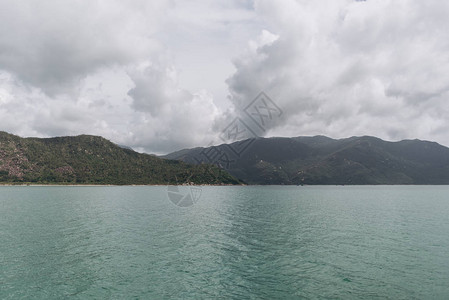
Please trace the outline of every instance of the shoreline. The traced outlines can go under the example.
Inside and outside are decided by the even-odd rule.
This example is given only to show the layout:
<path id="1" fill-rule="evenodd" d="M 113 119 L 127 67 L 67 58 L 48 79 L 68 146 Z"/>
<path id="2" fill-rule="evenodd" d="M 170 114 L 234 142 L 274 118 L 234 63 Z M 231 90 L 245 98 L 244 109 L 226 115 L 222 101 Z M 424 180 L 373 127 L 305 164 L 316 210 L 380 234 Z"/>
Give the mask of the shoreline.
<path id="1" fill-rule="evenodd" d="M 319 184 L 309 185 L 311 184 L 297 185 L 293 184 L 289 185 L 276 184 L 272 185 L 268 184 L 267 185 L 255 184 L 125 184 L 121 185 L 115 184 L 74 184 L 54 183 L 50 184 L 36 183 L 37 184 L 29 183 L 0 183 L 0 187 L 156 187 L 179 186 L 183 186 L 187 187 L 192 186 L 200 187 L 207 186 L 221 187 L 234 186 L 254 186 L 267 187 L 272 186 L 295 187 L 317 187 L 315 186 L 330 187 L 334 186 L 343 187 L 352 187 L 375 186 L 449 186 L 449 184 L 366 184 L 352 185 L 348 184 L 344 185 L 334 184 Z"/>
<path id="2" fill-rule="evenodd" d="M 25 187 L 29 186 L 36 187 L 45 187 L 49 186 L 54 187 L 126 187 L 130 187 L 137 186 L 135 187 L 156 186 L 248 186 L 244 184 L 238 184 L 237 185 L 231 184 L 126 184 L 122 185 L 112 184 L 63 184 L 65 183 L 57 184 L 45 184 L 39 183 L 35 184 L 31 183 L 30 184 L 26 183 L 20 183 L 16 184 L 12 183 L 0 183 L 0 187 L 12 187 L 10 186 Z"/>

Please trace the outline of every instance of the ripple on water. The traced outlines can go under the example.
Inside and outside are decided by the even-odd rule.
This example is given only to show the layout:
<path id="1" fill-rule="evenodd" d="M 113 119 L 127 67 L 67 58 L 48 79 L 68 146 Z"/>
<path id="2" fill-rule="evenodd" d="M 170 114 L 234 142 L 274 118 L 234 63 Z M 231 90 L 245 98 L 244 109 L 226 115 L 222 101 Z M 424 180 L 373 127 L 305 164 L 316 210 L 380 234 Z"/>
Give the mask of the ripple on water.
<path id="1" fill-rule="evenodd" d="M 449 203 L 446 199 L 448 187 L 203 187 L 201 198 L 195 206 L 184 208 L 175 207 L 167 198 L 166 187 L 3 187 L 0 196 L 0 299 L 28 298 L 39 299 L 79 298 L 135 298 L 242 299 L 327 298 L 345 299 L 369 298 L 412 299 L 432 298 L 443 299 L 449 297 L 449 260 L 446 252 L 449 247 Z"/>

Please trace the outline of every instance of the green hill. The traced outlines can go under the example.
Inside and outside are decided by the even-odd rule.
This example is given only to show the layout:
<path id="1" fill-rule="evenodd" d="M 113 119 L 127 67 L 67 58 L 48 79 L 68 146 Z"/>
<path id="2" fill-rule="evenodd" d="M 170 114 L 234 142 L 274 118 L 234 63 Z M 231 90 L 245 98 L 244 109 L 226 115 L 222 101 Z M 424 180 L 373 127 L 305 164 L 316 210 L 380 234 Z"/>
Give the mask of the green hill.
<path id="1" fill-rule="evenodd" d="M 251 146 L 239 157 L 232 153 L 232 149 L 239 149 L 238 143 L 220 145 L 215 149 L 236 160 L 228 166 L 224 166 L 231 174 L 249 184 L 449 184 L 449 149 L 437 143 L 417 140 L 406 140 L 398 142 L 389 142 L 373 137 L 354 137 L 338 140 L 320 136 L 313 137 L 279 138 L 259 138 L 251 140 Z M 196 148 L 179 151 L 165 156 L 166 158 L 177 159 L 192 163 L 204 160 L 204 153 L 209 152 L 210 148 Z"/>
<path id="2" fill-rule="evenodd" d="M 0 183 L 44 183 L 87 184 L 177 184 L 189 183 L 202 184 L 239 184 L 238 180 L 216 166 L 206 165 L 197 166 L 178 161 L 162 159 L 151 155 L 143 154 L 119 146 L 101 137 L 84 135 L 74 137 L 38 138 L 22 138 L 0 131 Z"/>

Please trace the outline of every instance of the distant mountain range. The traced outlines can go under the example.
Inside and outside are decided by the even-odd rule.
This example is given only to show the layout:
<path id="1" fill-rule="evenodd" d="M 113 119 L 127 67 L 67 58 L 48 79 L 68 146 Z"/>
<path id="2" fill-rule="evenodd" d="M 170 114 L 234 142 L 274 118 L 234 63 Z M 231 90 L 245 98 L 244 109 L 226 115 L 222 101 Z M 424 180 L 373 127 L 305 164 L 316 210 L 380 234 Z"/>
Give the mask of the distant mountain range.
<path id="1" fill-rule="evenodd" d="M 354 137 L 337 140 L 322 136 L 286 138 L 258 138 L 212 147 L 188 149 L 175 152 L 162 157 L 138 153 L 129 148 L 117 145 L 101 137 L 86 135 L 72 137 L 40 138 L 23 138 L 0 131 L 0 183 L 43 183 L 86 184 L 181 184 L 185 183 L 204 184 L 238 184 L 242 182 L 249 184 L 336 184 L 340 185 L 369 184 L 449 184 L 449 149 L 437 143 L 417 140 L 406 140 L 398 142 L 389 142 L 373 137 Z"/>
<path id="2" fill-rule="evenodd" d="M 152 155 L 142 154 L 115 144 L 101 137 L 85 135 L 72 137 L 42 138 L 23 138 L 0 131 L 0 183 L 33 183 L 98 184 L 179 184 L 187 183 L 204 184 L 236 184 L 241 183 L 224 170 L 212 165 L 193 165 L 178 161 L 159 158 Z"/>
<path id="3" fill-rule="evenodd" d="M 406 140 L 398 142 L 388 142 L 371 136 L 355 137 L 337 140 L 322 136 L 313 137 L 277 138 L 258 138 L 207 148 L 186 149 L 169 154 L 163 157 L 170 159 L 175 159 L 190 163 L 201 164 L 205 162 L 214 163 L 224 168 L 234 176 L 249 184 L 334 184 L 338 185 L 387 184 L 449 184 L 449 148 L 445 147 L 434 142 L 415 140 Z"/>

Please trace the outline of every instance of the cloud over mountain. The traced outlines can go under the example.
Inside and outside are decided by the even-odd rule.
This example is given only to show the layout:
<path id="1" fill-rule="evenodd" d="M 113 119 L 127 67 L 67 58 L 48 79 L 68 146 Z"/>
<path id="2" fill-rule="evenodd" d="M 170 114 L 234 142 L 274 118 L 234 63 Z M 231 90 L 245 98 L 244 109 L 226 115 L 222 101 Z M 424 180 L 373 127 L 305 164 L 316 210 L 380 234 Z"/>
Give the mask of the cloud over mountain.
<path id="1" fill-rule="evenodd" d="M 447 136 L 449 108 L 446 101 L 449 85 L 448 19 L 449 5 L 440 1 L 382 0 L 375 1 L 331 0 L 307 1 L 297 0 L 215 1 L 197 0 L 186 2 L 165 0 L 151 1 L 73 1 L 69 3 L 52 0 L 38 1 L 0 1 L 0 129 L 24 136 L 49 136 L 88 133 L 102 135 L 118 143 L 128 145 L 143 151 L 162 153 L 182 148 L 209 144 L 237 116 L 243 116 L 241 110 L 261 91 L 265 91 L 283 111 L 282 117 L 271 123 L 266 135 L 290 136 L 294 135 L 323 134 L 335 137 L 371 134 L 387 139 L 419 138 L 433 140 L 449 145 Z"/>
<path id="2" fill-rule="evenodd" d="M 435 139 L 447 144 L 448 112 L 447 100 L 449 84 L 449 50 L 447 26 L 449 22 L 446 17 L 449 6 L 436 1 L 417 2 L 413 1 L 352 1 L 348 0 L 326 1 L 282 1 L 282 5 L 269 1 L 256 1 L 256 9 L 269 26 L 269 32 L 279 37 L 274 42 L 256 47 L 251 51 L 235 60 L 237 71 L 227 80 L 236 103 L 242 103 L 263 89 L 284 109 L 283 123 L 271 129 L 270 135 L 326 134 L 336 137 L 371 134 L 394 140 L 413 137 Z"/>

